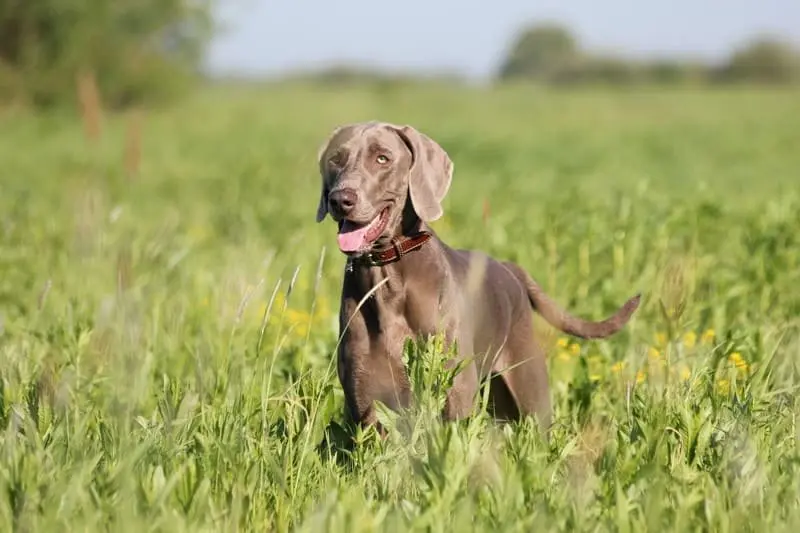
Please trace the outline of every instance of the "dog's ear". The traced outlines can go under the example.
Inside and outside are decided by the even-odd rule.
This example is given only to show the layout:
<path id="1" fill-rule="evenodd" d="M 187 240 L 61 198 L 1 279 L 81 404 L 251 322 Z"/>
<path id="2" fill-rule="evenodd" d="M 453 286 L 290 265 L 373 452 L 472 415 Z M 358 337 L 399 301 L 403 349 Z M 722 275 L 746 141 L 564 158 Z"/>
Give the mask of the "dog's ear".
<path id="1" fill-rule="evenodd" d="M 327 195 L 328 193 L 325 172 L 325 156 L 332 140 L 344 127 L 340 126 L 334 129 L 318 149 L 317 156 L 318 166 L 321 179 L 321 185 L 320 196 L 317 210 L 316 219 L 317 223 L 322 222 L 328 213 L 327 204 Z"/>
<path id="2" fill-rule="evenodd" d="M 454 164 L 449 156 L 439 144 L 409 125 L 405 126 L 392 126 L 410 149 L 412 156 L 412 162 L 409 174 L 409 192 L 413 206 L 417 214 L 423 221 L 428 222 L 436 220 L 443 215 L 442 202 L 448 191 L 451 184 Z"/>
<path id="3" fill-rule="evenodd" d="M 316 222 L 318 223 L 322 222 L 328 213 L 327 204 L 327 188 L 323 177 L 323 182 L 321 187 L 321 191 L 318 205 L 316 217 Z"/>

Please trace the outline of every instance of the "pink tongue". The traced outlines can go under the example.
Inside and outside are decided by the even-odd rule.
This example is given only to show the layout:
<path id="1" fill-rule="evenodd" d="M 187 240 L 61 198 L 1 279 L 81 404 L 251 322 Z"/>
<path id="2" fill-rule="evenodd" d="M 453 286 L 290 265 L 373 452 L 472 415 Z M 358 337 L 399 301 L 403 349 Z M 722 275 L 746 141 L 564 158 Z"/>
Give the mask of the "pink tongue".
<path id="1" fill-rule="evenodd" d="M 372 224 L 368 224 L 358 229 L 349 229 L 352 227 L 349 222 L 345 222 L 337 237 L 340 250 L 344 252 L 354 252 L 360 250 L 366 243 L 366 236 Z"/>

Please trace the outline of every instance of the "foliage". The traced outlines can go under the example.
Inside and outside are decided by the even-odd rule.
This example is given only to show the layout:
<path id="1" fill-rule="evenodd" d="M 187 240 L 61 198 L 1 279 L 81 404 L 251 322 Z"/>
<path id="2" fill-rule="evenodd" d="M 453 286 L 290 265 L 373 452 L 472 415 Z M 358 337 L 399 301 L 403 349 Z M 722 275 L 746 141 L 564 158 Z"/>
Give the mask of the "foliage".
<path id="1" fill-rule="evenodd" d="M 0 531 L 450 531 L 454 530 L 793 531 L 800 525 L 800 453 L 797 446 L 800 253 L 800 199 L 797 194 L 799 101 L 791 91 L 776 89 L 562 93 L 513 88 L 457 90 L 440 86 L 397 93 L 363 90 L 333 91 L 297 86 L 203 92 L 177 108 L 143 116 L 141 130 L 129 129 L 126 116 L 111 117 L 102 137 L 89 144 L 81 139 L 81 125 L 69 117 L 7 111 L 0 118 L 0 158 L 5 166 L 0 214 Z M 333 224 L 312 222 L 318 190 L 315 151 L 333 126 L 346 121 L 377 118 L 416 125 L 441 143 L 455 160 L 455 179 L 436 230 L 452 246 L 476 248 L 523 265 L 564 306 L 583 317 L 603 317 L 634 291 L 643 291 L 643 308 L 625 332 L 607 341 L 577 341 L 536 326 L 548 356 L 556 423 L 550 443 L 543 442 L 530 422 L 500 426 L 482 417 L 442 426 L 432 412 L 447 382 L 436 340 L 407 348 L 407 359 L 420 409 L 386 417 L 393 430 L 387 443 L 360 431 L 351 447 L 335 368 L 336 314 L 343 260 L 336 248 Z M 123 155 L 139 130 L 142 156 Z"/>
<path id="2" fill-rule="evenodd" d="M 581 48 L 579 41 L 566 27 L 552 23 L 524 27 L 514 39 L 506 57 L 498 69 L 497 78 L 501 81 L 527 80 L 550 84 L 566 85 L 585 84 L 626 85 L 646 83 L 665 84 L 703 83 L 713 81 L 717 83 L 746 82 L 778 84 L 794 83 L 800 79 L 800 54 L 788 44 L 776 38 L 757 38 L 747 45 L 733 51 L 731 56 L 722 66 L 678 59 L 634 60 L 620 56 L 596 54 Z"/>
<path id="3" fill-rule="evenodd" d="M 558 77 L 560 73 L 571 68 L 582 58 L 576 40 L 568 30 L 556 24 L 545 24 L 536 26 L 522 31 L 513 44 L 507 57 L 501 66 L 499 76 L 506 79 L 525 78 L 545 81 Z"/>
<path id="4" fill-rule="evenodd" d="M 172 95 L 190 81 L 201 61 L 211 33 L 211 0 L 146 0 L 135 2 L 120 2 L 116 0 L 10 0 L 0 4 L 0 101 L 17 100 L 45 107 L 69 99 L 74 101 L 76 77 L 85 73 L 94 75 L 107 104 L 116 107 L 144 100 L 160 99 Z"/>
<path id="5" fill-rule="evenodd" d="M 719 77 L 723 80 L 739 82 L 757 82 L 775 84 L 784 84 L 800 80 L 800 54 L 786 43 L 773 38 L 760 38 L 734 52 L 728 63 L 719 71 Z"/>

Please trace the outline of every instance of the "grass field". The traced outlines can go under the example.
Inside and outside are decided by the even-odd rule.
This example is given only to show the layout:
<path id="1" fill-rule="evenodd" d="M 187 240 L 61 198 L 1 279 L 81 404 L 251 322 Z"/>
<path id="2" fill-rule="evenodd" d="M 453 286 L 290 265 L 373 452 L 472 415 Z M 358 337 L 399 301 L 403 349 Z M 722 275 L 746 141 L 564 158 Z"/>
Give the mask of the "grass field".
<path id="1" fill-rule="evenodd" d="M 333 532 L 490 530 L 495 531 L 797 531 L 800 526 L 800 452 L 798 446 L 800 322 L 800 102 L 796 92 L 749 89 L 553 93 L 519 88 L 476 90 L 441 87 L 336 91 L 299 86 L 267 89 L 210 89 L 173 109 L 143 114 L 140 136 L 126 142 L 126 116 L 106 117 L 101 138 L 89 141 L 76 117 L 0 110 L 0 531 L 329 531 Z M 607 342 L 577 342 L 541 328 L 549 356 L 556 423 L 550 444 L 541 442 L 531 422 L 501 428 L 483 417 L 443 426 L 435 418 L 439 353 L 434 346 L 407 354 L 419 409 L 385 419 L 394 429 L 387 443 L 359 433 L 351 450 L 335 368 L 337 298 L 343 264 L 332 223 L 314 224 L 318 193 L 315 151 L 337 123 L 375 118 L 414 125 L 440 142 L 456 163 L 453 186 L 435 230 L 453 246 L 475 248 L 522 264 L 561 304 L 583 317 L 600 318 L 639 290 L 644 305 L 626 330 Z"/>

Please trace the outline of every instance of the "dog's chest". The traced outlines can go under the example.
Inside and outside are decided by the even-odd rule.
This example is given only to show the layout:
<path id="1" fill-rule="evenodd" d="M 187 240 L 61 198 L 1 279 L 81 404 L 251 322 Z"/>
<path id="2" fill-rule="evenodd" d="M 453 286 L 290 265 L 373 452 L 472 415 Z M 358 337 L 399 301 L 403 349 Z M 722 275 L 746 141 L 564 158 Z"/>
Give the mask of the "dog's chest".
<path id="1" fill-rule="evenodd" d="M 384 352 L 388 355 L 401 353 L 406 339 L 418 337 L 437 333 L 442 323 L 442 317 L 440 301 L 436 294 L 427 294 L 421 295 L 410 292 L 394 297 L 378 294 L 374 296 L 373 305 L 364 310 L 375 314 L 371 317 L 366 317 L 368 322 L 372 322 L 377 325 L 377 331 L 370 343 L 370 351 L 374 353 L 379 352 Z"/>

